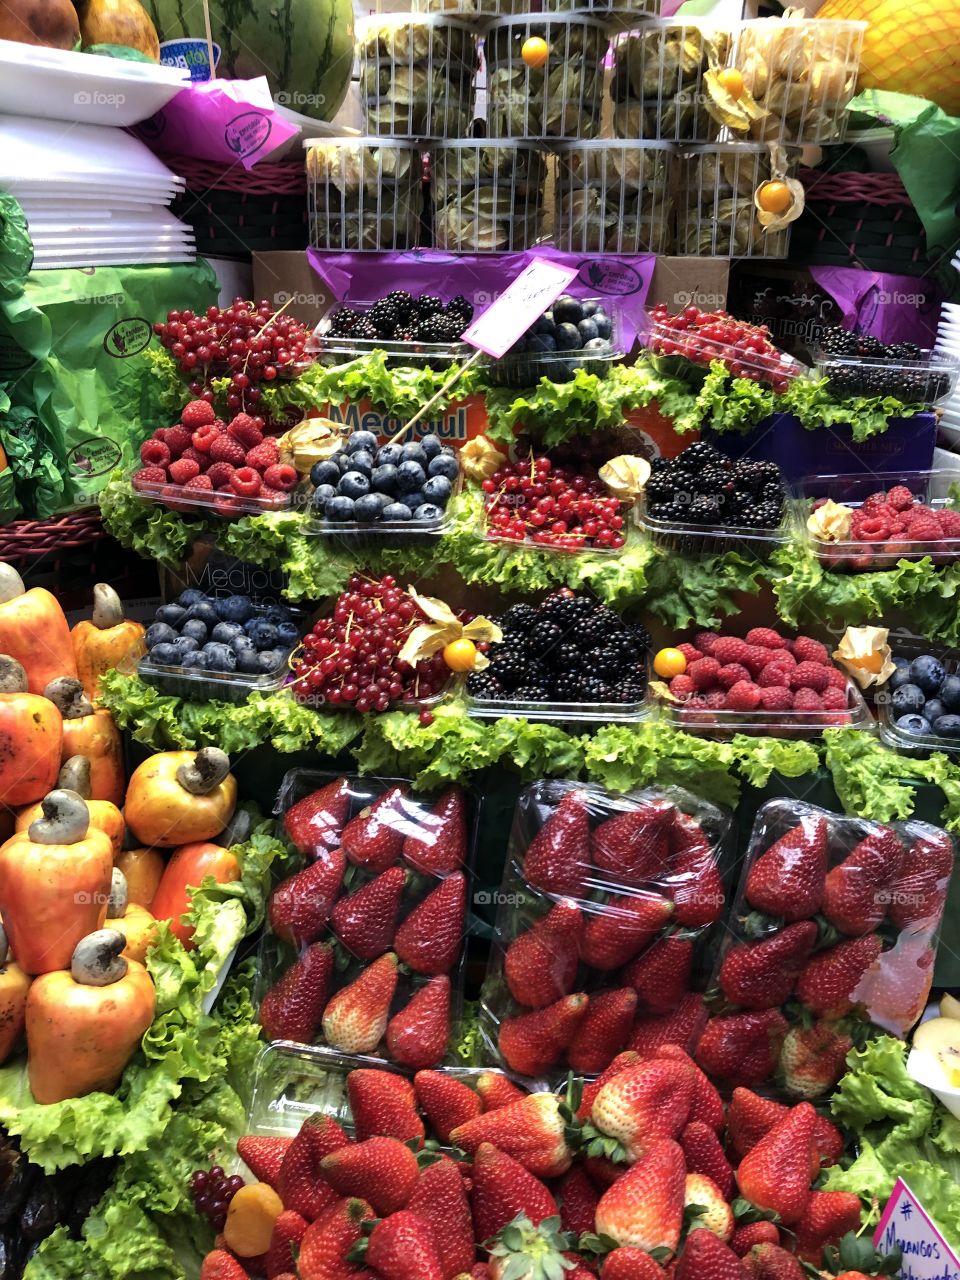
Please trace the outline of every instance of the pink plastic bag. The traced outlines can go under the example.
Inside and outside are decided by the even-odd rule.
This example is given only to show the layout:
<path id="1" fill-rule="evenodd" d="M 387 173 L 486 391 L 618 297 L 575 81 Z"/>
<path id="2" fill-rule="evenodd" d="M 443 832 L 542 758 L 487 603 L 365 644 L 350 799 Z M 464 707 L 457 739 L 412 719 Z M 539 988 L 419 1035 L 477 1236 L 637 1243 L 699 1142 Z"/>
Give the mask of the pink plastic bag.
<path id="1" fill-rule="evenodd" d="M 161 110 L 133 131 L 156 151 L 184 155 L 225 164 L 241 163 L 246 169 L 250 169 L 296 135 L 298 128 L 284 120 L 274 105 L 266 77 L 248 80 L 223 80 L 195 82 L 186 87 Z"/>

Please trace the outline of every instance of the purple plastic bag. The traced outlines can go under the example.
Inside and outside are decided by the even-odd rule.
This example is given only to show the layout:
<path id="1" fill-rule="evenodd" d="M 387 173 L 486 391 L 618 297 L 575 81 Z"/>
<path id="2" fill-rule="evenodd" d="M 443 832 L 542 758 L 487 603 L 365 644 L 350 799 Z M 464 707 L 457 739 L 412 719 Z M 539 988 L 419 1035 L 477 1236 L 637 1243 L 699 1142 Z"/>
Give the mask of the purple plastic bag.
<path id="1" fill-rule="evenodd" d="M 932 348 L 935 344 L 942 294 L 937 284 L 932 279 L 905 276 L 841 267 L 809 266 L 808 270 L 815 283 L 832 296 L 842 311 L 844 328 L 870 335 L 887 344 L 908 341 L 925 348 Z"/>
<path id="2" fill-rule="evenodd" d="M 197 81 L 186 87 L 159 112 L 135 128 L 134 132 L 153 149 L 165 153 L 174 153 L 225 164 L 234 164 L 238 161 L 248 170 L 299 133 L 298 127 L 284 120 L 274 105 L 266 77 L 249 80 Z"/>
<path id="3" fill-rule="evenodd" d="M 536 256 L 579 267 L 578 276 L 568 288 L 573 296 L 609 299 L 619 313 L 621 337 L 626 351 L 631 349 L 642 326 L 645 304 L 656 260 L 654 255 L 617 256 L 601 255 L 594 257 L 565 253 L 547 245 L 512 254 L 458 256 L 430 249 L 385 253 L 327 253 L 308 248 L 309 261 L 339 305 L 371 303 L 392 290 L 402 289 L 415 294 L 432 293 L 447 300 L 460 293 L 481 313 Z"/>

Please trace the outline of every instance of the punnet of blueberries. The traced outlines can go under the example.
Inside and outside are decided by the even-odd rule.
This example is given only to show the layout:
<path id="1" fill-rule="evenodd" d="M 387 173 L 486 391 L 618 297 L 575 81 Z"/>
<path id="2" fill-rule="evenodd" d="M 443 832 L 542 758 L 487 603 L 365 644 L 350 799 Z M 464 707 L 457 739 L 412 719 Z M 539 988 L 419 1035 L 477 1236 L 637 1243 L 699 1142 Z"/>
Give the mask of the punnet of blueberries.
<path id="1" fill-rule="evenodd" d="M 311 501 L 314 515 L 331 526 L 378 524 L 383 522 L 409 524 L 413 527 L 438 525 L 455 490 L 460 471 L 456 450 L 443 444 L 436 435 L 428 434 L 419 441 L 379 446 L 376 435 L 369 431 L 356 431 L 350 435 L 341 451 L 313 465 L 310 476 L 314 489 Z"/>
<path id="2" fill-rule="evenodd" d="M 510 386 L 536 385 L 542 376 L 555 382 L 570 382 L 580 368 L 601 377 L 605 376 L 615 353 L 613 320 L 600 302 L 589 300 L 580 300 L 564 293 L 517 341 L 500 361 L 495 362 L 491 369 L 491 380 Z"/>
<path id="3" fill-rule="evenodd" d="M 290 611 L 282 606 L 259 606 L 247 595 L 212 596 L 192 588 L 181 593 L 175 601 L 159 607 L 145 637 L 147 652 L 145 662 L 151 666 L 175 667 L 200 673 L 232 674 L 249 677 L 273 675 L 285 667 L 290 653 L 299 641 L 299 629 Z"/>
<path id="4" fill-rule="evenodd" d="M 935 655 L 923 654 L 911 660 L 898 656 L 893 659 L 897 669 L 891 676 L 885 687 L 890 716 L 898 732 L 911 738 L 939 738 L 960 744 L 960 675 L 948 670 Z"/>

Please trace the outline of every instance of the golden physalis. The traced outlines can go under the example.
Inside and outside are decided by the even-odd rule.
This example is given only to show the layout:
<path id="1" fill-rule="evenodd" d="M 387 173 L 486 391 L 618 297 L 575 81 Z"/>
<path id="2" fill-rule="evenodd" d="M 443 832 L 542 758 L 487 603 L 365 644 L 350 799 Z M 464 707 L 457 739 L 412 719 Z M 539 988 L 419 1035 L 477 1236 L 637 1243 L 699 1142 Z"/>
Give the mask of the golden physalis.
<path id="1" fill-rule="evenodd" d="M 687 662 L 683 653 L 675 647 L 666 647 L 659 650 L 654 658 L 653 667 L 656 674 L 666 679 L 682 674 L 686 671 Z"/>
<path id="2" fill-rule="evenodd" d="M 525 64 L 532 69 L 540 69 L 546 64 L 549 54 L 549 46 L 546 40 L 538 36 L 530 36 L 524 42 L 521 49 L 521 56 Z"/>
<path id="3" fill-rule="evenodd" d="M 421 595 L 412 586 L 407 593 L 430 621 L 416 626 L 405 643 L 399 655 L 400 660 L 414 666 L 419 662 L 441 651 L 444 660 L 451 670 L 458 672 L 478 671 L 484 669 L 489 661 L 477 645 L 500 642 L 503 633 L 496 624 L 481 615 L 464 624 L 444 602 L 438 599 Z"/>

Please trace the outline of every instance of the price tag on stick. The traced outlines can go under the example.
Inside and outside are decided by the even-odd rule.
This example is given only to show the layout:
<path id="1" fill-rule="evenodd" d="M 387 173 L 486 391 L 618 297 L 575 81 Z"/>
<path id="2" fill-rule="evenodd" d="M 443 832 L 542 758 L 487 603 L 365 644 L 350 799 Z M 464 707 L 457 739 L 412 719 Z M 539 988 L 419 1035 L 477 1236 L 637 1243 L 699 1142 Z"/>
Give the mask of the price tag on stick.
<path id="1" fill-rule="evenodd" d="M 562 265 L 544 258 L 535 258 L 530 264 L 506 289 L 470 326 L 462 335 L 463 341 L 494 358 L 501 358 L 577 276 L 579 268 Z"/>
<path id="2" fill-rule="evenodd" d="M 898 1179 L 874 1235 L 874 1245 L 881 1252 L 888 1253 L 898 1244 L 902 1252 L 901 1280 L 960 1280 L 960 1261 L 907 1185 L 902 1179 Z"/>

